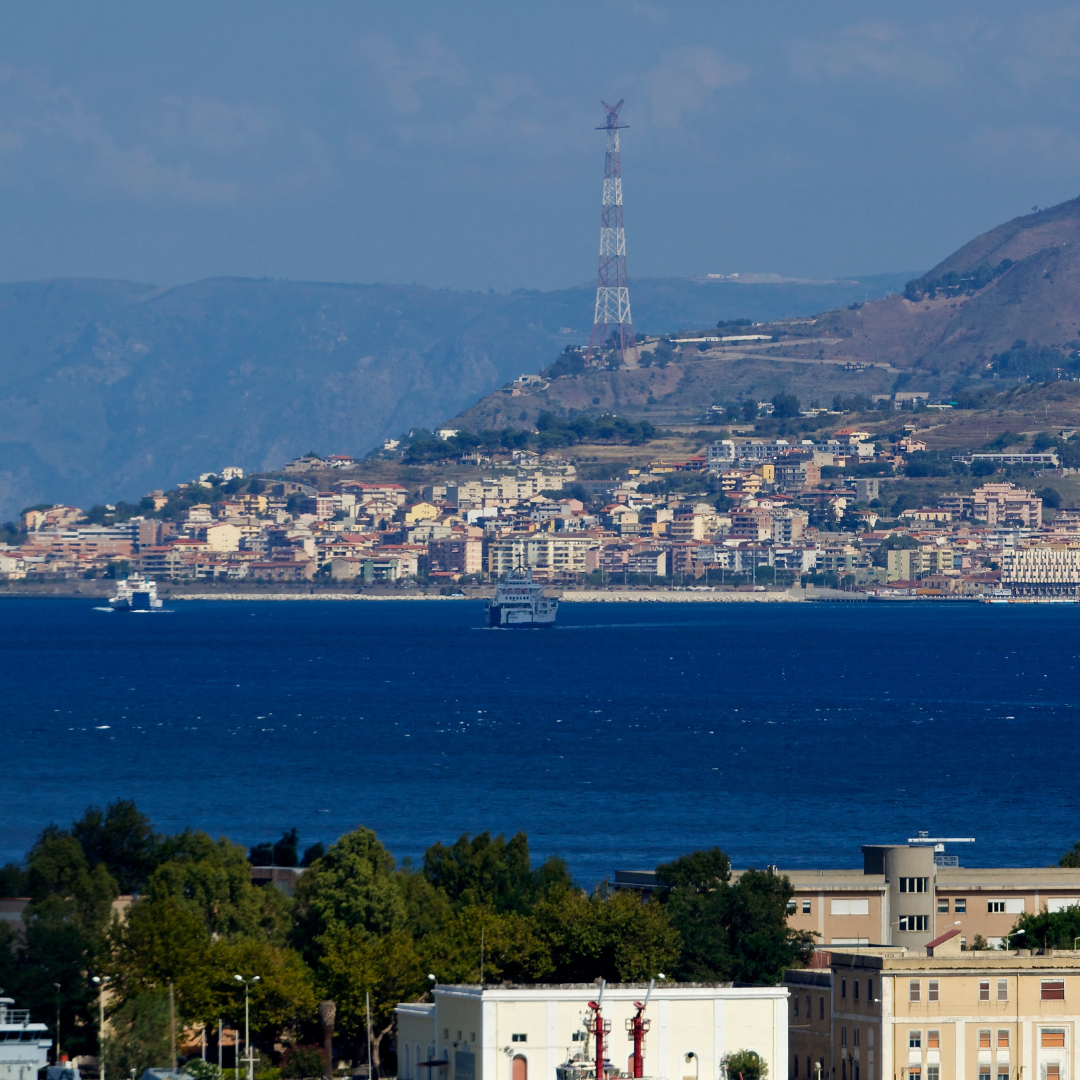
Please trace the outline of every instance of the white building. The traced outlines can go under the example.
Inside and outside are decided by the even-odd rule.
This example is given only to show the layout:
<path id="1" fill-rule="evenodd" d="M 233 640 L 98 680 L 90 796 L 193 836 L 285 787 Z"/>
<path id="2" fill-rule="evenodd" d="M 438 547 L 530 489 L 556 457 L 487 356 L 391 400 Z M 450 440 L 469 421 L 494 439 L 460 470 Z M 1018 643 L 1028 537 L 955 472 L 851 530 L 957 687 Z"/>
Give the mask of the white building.
<path id="1" fill-rule="evenodd" d="M 52 1044 L 46 1025 L 39 1023 L 30 1023 L 28 1010 L 15 1010 L 13 998 L 0 997 L 0 1080 L 37 1080 L 39 1070 L 48 1065 L 48 1052 Z"/>
<path id="2" fill-rule="evenodd" d="M 587 1062 L 595 1055 L 595 1045 L 585 1026 L 592 1013 L 588 1004 L 601 990 L 596 984 L 520 986 L 436 985 L 433 1003 L 411 1003 L 398 1005 L 398 1080 L 556 1080 L 556 1068 L 575 1058 Z M 785 1075 L 788 1050 L 787 997 L 786 987 L 734 987 L 730 985 L 660 984 L 653 989 L 644 1018 L 651 1022 L 644 1046 L 644 1075 L 659 1080 L 719 1080 L 723 1056 L 742 1049 L 753 1049 L 767 1062 L 770 1078 Z M 632 1075 L 633 1044 L 628 1040 L 626 1023 L 636 1013 L 634 1002 L 645 998 L 646 986 L 615 985 L 604 988 L 602 1003 L 603 1019 L 611 1022 L 611 1033 L 606 1039 L 605 1060 L 623 1076 Z"/>

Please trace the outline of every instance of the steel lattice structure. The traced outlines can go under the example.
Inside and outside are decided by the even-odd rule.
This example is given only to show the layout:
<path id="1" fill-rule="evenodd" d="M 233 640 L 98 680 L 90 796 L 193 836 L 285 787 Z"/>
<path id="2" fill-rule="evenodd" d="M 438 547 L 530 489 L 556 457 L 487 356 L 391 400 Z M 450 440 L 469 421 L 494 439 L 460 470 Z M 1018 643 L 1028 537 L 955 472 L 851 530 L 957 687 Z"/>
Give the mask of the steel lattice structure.
<path id="1" fill-rule="evenodd" d="M 604 349 L 610 347 L 617 350 L 623 364 L 636 363 L 637 351 L 632 322 L 627 279 L 620 155 L 619 131 L 629 125 L 619 123 L 619 113 L 625 101 L 621 100 L 614 106 L 601 102 L 607 114 L 605 124 L 596 129 L 607 132 L 601 225 L 598 280 L 594 320 L 588 348 L 588 356 L 595 361 Z"/>

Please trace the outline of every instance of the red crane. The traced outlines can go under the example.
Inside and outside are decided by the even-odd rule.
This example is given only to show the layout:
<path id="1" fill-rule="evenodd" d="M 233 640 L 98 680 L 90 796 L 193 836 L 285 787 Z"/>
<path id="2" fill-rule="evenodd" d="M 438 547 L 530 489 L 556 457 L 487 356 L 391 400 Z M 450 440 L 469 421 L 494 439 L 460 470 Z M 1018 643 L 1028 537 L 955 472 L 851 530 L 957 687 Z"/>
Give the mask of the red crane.
<path id="1" fill-rule="evenodd" d="M 633 1041 L 634 1046 L 633 1059 L 633 1077 L 638 1078 L 643 1077 L 643 1046 L 645 1033 L 650 1029 L 651 1021 L 643 1018 L 655 981 L 651 979 L 644 1003 L 635 1001 L 634 1005 L 637 1011 L 634 1017 L 627 1019 L 626 1024 L 629 1039 Z"/>

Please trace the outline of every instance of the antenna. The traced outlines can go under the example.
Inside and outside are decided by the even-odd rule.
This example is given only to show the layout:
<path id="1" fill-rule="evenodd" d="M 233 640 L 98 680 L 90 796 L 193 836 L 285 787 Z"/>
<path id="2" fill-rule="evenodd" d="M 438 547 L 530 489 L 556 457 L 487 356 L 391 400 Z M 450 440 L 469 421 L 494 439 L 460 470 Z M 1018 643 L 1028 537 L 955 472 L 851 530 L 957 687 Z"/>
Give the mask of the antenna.
<path id="1" fill-rule="evenodd" d="M 597 291 L 593 325 L 586 354 L 591 363 L 598 364 L 602 351 L 609 347 L 618 352 L 622 366 L 637 367 L 638 354 L 631 316 L 628 288 L 622 197 L 619 131 L 629 126 L 620 123 L 619 114 L 625 99 L 621 99 L 613 106 L 601 101 L 606 113 L 606 122 L 596 129 L 607 132 L 601 222 L 601 231 Z"/>

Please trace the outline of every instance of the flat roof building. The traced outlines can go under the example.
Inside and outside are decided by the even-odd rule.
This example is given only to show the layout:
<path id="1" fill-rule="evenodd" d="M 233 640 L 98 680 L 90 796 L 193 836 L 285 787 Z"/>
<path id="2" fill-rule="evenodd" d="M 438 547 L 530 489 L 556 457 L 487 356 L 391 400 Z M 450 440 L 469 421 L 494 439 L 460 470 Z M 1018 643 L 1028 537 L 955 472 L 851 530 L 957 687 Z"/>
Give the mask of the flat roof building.
<path id="1" fill-rule="evenodd" d="M 587 1065 L 596 1053 L 585 1023 L 592 1013 L 588 1003 L 601 992 L 598 983 L 522 986 L 435 985 L 433 1003 L 404 1003 L 397 1006 L 398 1080 L 556 1080 L 556 1069 L 576 1059 Z M 644 1048 L 644 1076 L 669 1080 L 713 1080 L 720 1075 L 720 1060 L 728 1053 L 746 1049 L 755 1050 L 768 1064 L 770 1078 L 781 1078 L 788 1055 L 787 987 L 735 987 L 729 984 L 678 984 L 659 982 L 652 991 L 643 1019 L 651 1021 Z M 648 988 L 642 984 L 606 985 L 601 1002 L 604 1020 L 612 1022 L 604 1056 L 617 1076 L 632 1075 L 633 1044 L 627 1040 L 626 1023 L 636 1012 L 634 1002 L 644 1000 Z"/>

